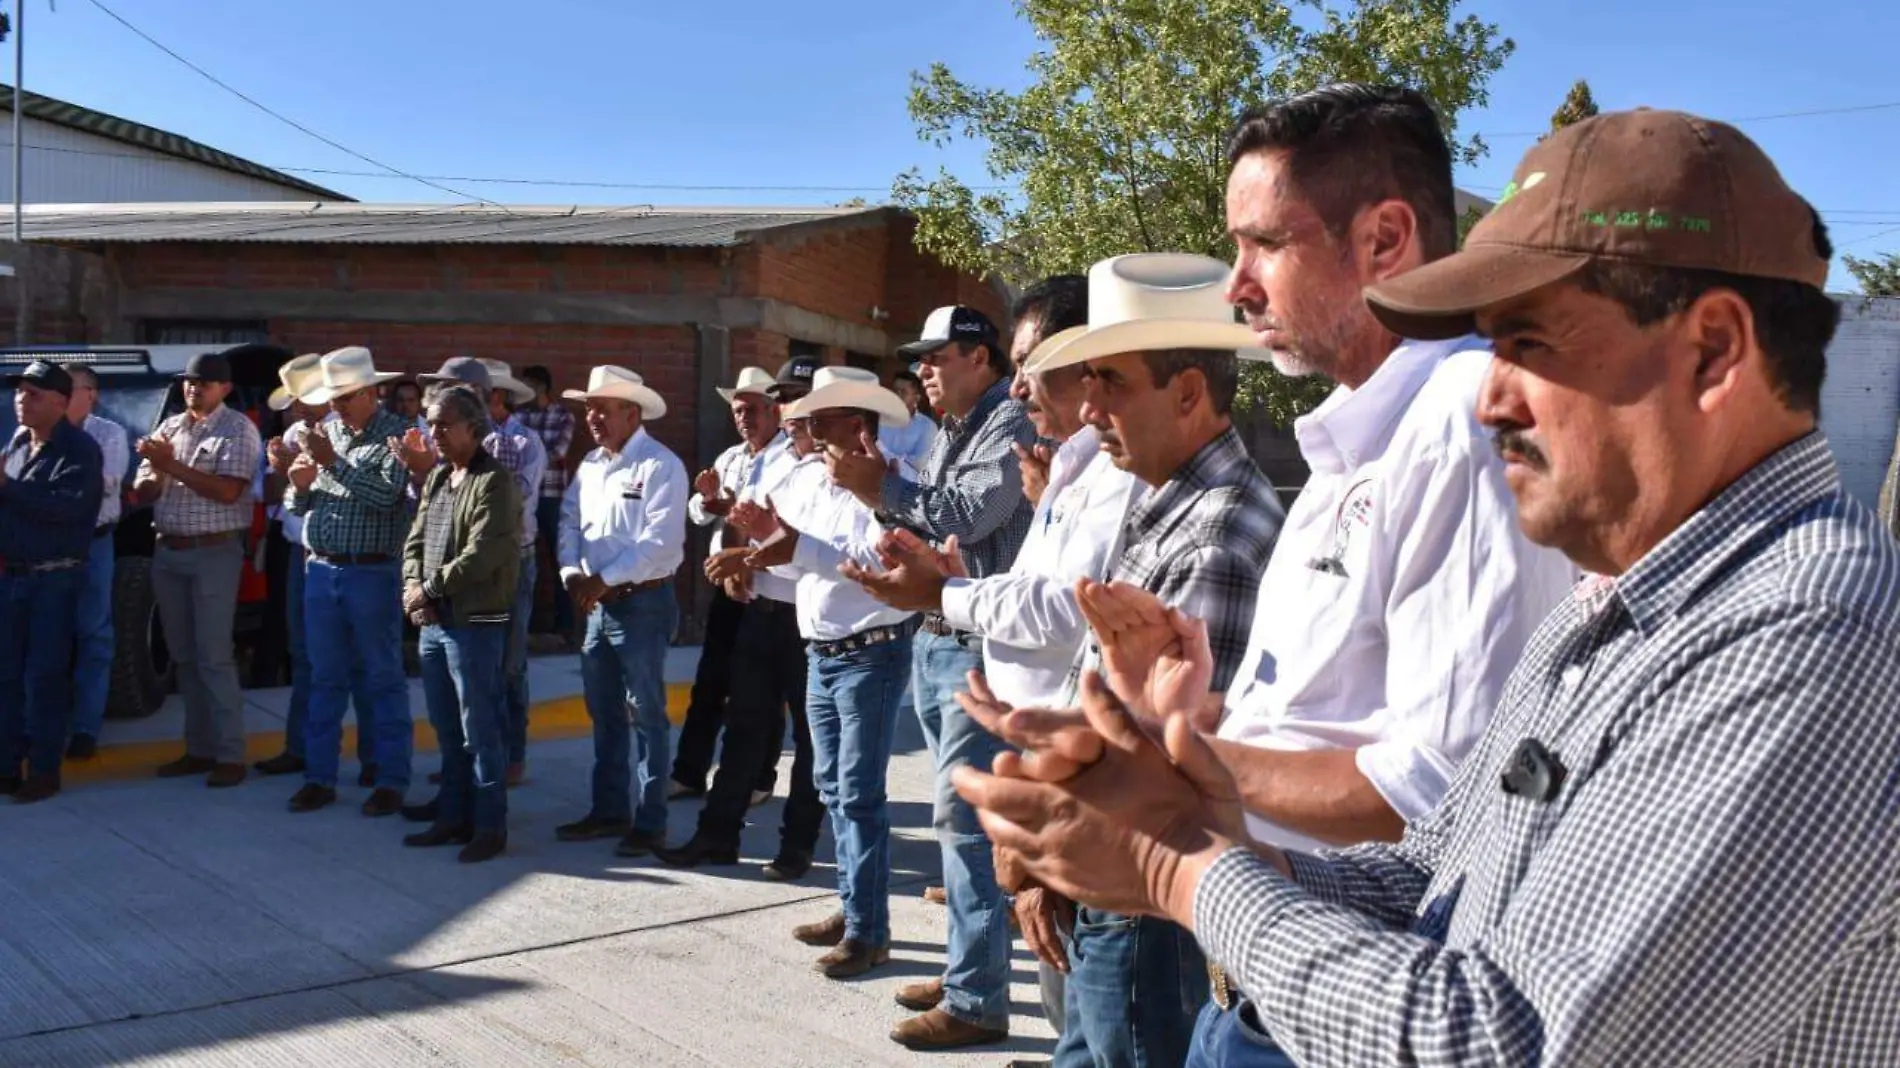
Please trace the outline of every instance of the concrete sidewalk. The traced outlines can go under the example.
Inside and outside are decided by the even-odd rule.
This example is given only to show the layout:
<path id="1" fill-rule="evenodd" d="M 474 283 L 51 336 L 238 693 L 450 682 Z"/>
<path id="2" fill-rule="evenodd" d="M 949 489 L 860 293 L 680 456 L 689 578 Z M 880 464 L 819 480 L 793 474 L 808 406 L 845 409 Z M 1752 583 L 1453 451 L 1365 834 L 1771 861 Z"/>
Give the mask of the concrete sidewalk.
<path id="1" fill-rule="evenodd" d="M 758 870 L 776 851 L 780 800 L 753 810 L 738 867 L 682 871 L 612 856 L 612 842 L 558 844 L 552 827 L 586 812 L 592 752 L 586 739 L 535 741 L 526 784 L 510 793 L 510 852 L 487 865 L 459 866 L 452 850 L 403 849 L 398 838 L 415 826 L 361 817 L 355 806 L 367 792 L 346 784 L 335 807 L 299 816 L 283 809 L 294 782 L 254 779 L 233 790 L 206 790 L 194 780 L 93 782 L 35 806 L 0 806 L 0 1067 L 189 1066 L 629 1065 L 1000 1065 L 1013 1054 L 1046 1056 L 1053 1043 L 1037 1009 L 1034 962 L 1019 952 L 1012 971 L 1013 1039 L 1004 1046 L 957 1054 L 913 1055 L 887 1040 L 888 1029 L 909 1014 L 890 1001 L 897 986 L 941 970 L 944 912 L 917 896 L 940 870 L 930 815 L 933 776 L 914 716 L 903 716 L 892 766 L 894 962 L 858 982 L 829 982 L 809 970 L 819 952 L 792 941 L 788 930 L 836 909 L 829 836 L 802 884 L 767 883 Z M 534 668 L 552 698 L 573 666 L 548 657 Z M 698 805 L 674 805 L 670 839 L 691 835 Z M 282 731 L 263 699 L 251 727 Z"/>

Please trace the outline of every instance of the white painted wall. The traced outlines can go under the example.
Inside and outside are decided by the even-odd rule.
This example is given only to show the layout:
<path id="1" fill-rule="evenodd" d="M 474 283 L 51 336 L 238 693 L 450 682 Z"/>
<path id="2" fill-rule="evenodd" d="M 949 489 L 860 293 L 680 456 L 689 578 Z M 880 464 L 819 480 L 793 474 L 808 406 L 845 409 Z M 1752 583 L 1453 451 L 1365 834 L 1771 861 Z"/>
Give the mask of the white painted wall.
<path id="1" fill-rule="evenodd" d="M 1829 347 L 1827 375 L 1823 388 L 1821 424 L 1837 457 L 1846 491 L 1869 507 L 1874 508 L 1900 425 L 1900 297 L 1869 301 L 1853 296 L 1841 297 L 1842 319 L 1833 344 Z"/>
<path id="2" fill-rule="evenodd" d="M 25 203 L 135 203 L 207 201 L 311 201 L 313 194 L 28 117 L 24 121 L 23 187 Z M 0 110 L 0 206 L 12 203 L 11 151 L 12 147 L 11 114 Z"/>

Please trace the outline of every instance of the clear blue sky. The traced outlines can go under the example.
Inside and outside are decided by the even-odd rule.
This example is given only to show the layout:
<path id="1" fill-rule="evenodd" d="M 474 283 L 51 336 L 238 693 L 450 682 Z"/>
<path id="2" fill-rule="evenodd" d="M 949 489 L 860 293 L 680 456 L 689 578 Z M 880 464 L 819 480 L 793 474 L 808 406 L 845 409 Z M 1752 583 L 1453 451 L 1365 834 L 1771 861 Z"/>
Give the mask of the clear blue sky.
<path id="1" fill-rule="evenodd" d="M 1008 87 L 1024 82 L 1023 60 L 1037 44 L 1005 0 L 952 0 L 931 4 L 835 0 L 708 0 L 680 5 L 647 0 L 326 0 L 103 0 L 129 21 L 243 91 L 341 143 L 411 173 L 702 187 L 842 187 L 822 190 L 582 188 L 445 181 L 445 185 L 490 199 L 521 203 L 834 203 L 857 194 L 876 200 L 905 166 L 945 162 L 974 182 L 985 182 L 974 149 L 938 153 L 917 140 L 904 108 L 909 73 L 939 59 L 968 80 Z M 1757 0 L 1603 0 L 1591 5 L 1528 0 L 1493 0 L 1461 7 L 1499 24 L 1519 48 L 1492 85 L 1492 105 L 1462 117 L 1462 129 L 1491 134 L 1491 158 L 1459 175 L 1460 184 L 1484 195 L 1499 189 L 1530 138 L 1503 134 L 1541 129 L 1574 78 L 1587 77 L 1603 107 L 1664 106 L 1735 118 L 1813 109 L 1900 102 L 1900 3 L 1788 4 Z M 272 166 L 365 171 L 370 167 L 249 107 L 125 30 L 87 0 L 27 0 L 27 87 L 161 127 Z M 1797 188 L 1826 212 L 1838 246 L 1861 255 L 1900 247 L 1900 106 L 1883 110 L 1747 124 Z M 414 202 L 456 199 L 410 180 L 296 172 L 364 200 Z M 1851 283 L 1837 267 L 1834 288 Z"/>

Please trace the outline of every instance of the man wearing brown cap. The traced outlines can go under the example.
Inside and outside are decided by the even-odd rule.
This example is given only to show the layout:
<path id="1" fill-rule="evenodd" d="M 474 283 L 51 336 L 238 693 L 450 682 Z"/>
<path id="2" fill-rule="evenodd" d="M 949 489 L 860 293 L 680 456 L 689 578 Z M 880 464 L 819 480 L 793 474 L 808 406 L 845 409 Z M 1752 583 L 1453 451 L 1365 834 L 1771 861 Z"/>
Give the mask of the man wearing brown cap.
<path id="1" fill-rule="evenodd" d="M 1537 145 L 1461 253 L 1367 290 L 1375 315 L 1400 334 L 1433 339 L 1476 328 L 1497 346 L 1478 415 L 1495 433 L 1524 531 L 1593 575 L 1533 636 L 1488 731 L 1436 810 L 1410 825 L 1403 842 L 1306 853 L 1249 843 L 1231 778 L 1186 721 L 1187 693 L 1154 709 L 1167 718 L 1160 745 L 1095 678 L 1086 686 L 1087 731 L 1020 714 L 997 725 L 1037 760 L 957 777 L 995 841 L 1021 855 L 1031 876 L 1086 903 L 1169 916 L 1187 925 L 1253 1000 L 1256 1035 L 1303 1064 L 1895 1064 L 1900 1047 L 1900 811 L 1893 784 L 1900 757 L 1900 548 L 1843 489 L 1815 412 L 1838 310 L 1822 291 L 1831 250 L 1819 218 L 1738 130 L 1679 113 L 1642 110 L 1595 117 Z"/>

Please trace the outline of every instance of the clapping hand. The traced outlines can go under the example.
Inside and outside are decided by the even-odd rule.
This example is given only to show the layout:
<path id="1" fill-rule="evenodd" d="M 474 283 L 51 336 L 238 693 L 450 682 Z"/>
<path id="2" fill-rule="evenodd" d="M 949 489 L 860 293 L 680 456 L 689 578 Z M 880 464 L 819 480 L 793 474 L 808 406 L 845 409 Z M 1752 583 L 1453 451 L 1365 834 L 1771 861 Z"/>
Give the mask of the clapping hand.
<path id="1" fill-rule="evenodd" d="M 1047 488 L 1053 454 L 1047 445 L 1038 443 L 1028 449 L 1019 443 L 1012 446 L 1018 459 L 1025 495 L 1032 505 L 1038 505 Z"/>
<path id="2" fill-rule="evenodd" d="M 751 541 L 764 542 L 780 531 L 782 523 L 769 496 L 762 505 L 751 501 L 742 501 L 735 504 L 728 515 L 728 524 Z"/>
<path id="3" fill-rule="evenodd" d="M 866 432 L 860 435 L 861 452 L 847 453 L 827 451 L 826 461 L 834 483 L 851 493 L 869 508 L 876 509 L 881 505 L 883 480 L 891 469 L 874 436 Z"/>
<path id="4" fill-rule="evenodd" d="M 702 507 L 710 514 L 720 516 L 728 515 L 735 502 L 735 498 L 726 494 L 717 472 L 710 468 L 700 472 L 695 478 L 694 488 L 701 498 Z"/>
<path id="5" fill-rule="evenodd" d="M 277 475 L 285 475 L 298 453 L 288 445 L 283 437 L 276 437 L 271 439 L 267 446 L 267 452 L 271 468 Z"/>
<path id="6" fill-rule="evenodd" d="M 305 442 L 306 455 L 312 458 L 319 468 L 327 468 L 335 462 L 338 456 L 333 442 L 324 427 L 319 426 L 312 429 Z"/>
<path id="7" fill-rule="evenodd" d="M 297 492 L 307 493 L 320 475 L 320 469 L 311 457 L 307 454 L 296 456 L 285 474 Z"/>
<path id="8" fill-rule="evenodd" d="M 705 573 L 709 581 L 722 585 L 743 575 L 749 575 L 750 571 L 747 561 L 750 551 L 747 547 L 742 546 L 724 549 L 708 557 L 705 564 Z"/>
<path id="9" fill-rule="evenodd" d="M 860 585 L 879 602 L 904 611 L 941 611 L 944 584 L 952 572 L 944 556 L 954 561 L 957 573 L 963 570 L 954 535 L 947 540 L 944 552 L 940 553 L 909 531 L 897 530 L 886 534 L 879 542 L 878 553 L 885 570 L 873 570 L 848 560 L 837 567 L 842 576 Z"/>
<path id="10" fill-rule="evenodd" d="M 147 437 L 140 440 L 136 447 L 137 454 L 149 463 L 153 470 L 161 474 L 171 474 L 177 464 L 173 445 L 166 439 L 154 437 Z"/>
<path id="11" fill-rule="evenodd" d="M 1211 731 L 1220 714 L 1220 698 L 1209 691 L 1213 673 L 1213 661 L 1205 622 L 1167 606 L 1149 592 L 1125 583 L 1104 584 L 1084 578 L 1077 583 L 1077 599 L 1101 649 L 1103 667 L 1110 688 L 1144 715 L 1163 718 L 1178 713 L 1186 715 L 1197 730 Z"/>
<path id="12" fill-rule="evenodd" d="M 420 429 L 411 427 L 401 438 L 391 437 L 386 440 L 391 453 L 400 460 L 413 476 L 419 477 L 427 474 L 437 463 L 437 455 L 429 440 Z"/>

